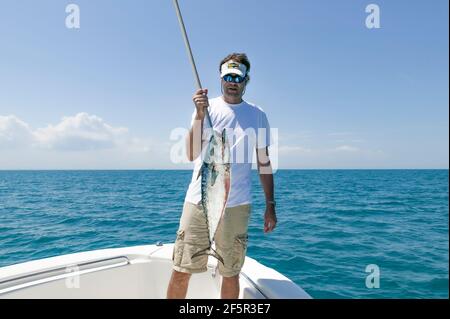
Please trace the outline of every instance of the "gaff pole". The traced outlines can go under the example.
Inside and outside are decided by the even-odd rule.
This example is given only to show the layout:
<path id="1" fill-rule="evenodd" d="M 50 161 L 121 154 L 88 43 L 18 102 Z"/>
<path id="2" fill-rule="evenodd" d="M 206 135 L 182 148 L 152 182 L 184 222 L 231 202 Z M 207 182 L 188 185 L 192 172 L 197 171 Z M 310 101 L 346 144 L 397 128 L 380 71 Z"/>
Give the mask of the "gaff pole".
<path id="1" fill-rule="evenodd" d="M 197 89 L 202 89 L 202 87 L 196 66 L 193 56 L 190 44 L 188 38 L 183 20 L 180 9 L 178 4 L 178 0 L 173 0 L 173 1 L 177 15 L 180 27 L 183 37 L 186 48 L 192 68 L 194 75 L 196 81 Z M 208 123 L 211 128 L 213 127 L 211 119 L 209 113 L 208 109 L 206 107 L 206 116 Z"/>

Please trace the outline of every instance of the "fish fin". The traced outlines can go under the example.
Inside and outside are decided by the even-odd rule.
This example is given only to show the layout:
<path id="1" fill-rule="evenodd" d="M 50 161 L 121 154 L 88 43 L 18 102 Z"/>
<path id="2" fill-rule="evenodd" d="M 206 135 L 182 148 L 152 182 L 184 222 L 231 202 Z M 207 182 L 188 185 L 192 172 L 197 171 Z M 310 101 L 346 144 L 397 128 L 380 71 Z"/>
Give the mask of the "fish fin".
<path id="1" fill-rule="evenodd" d="M 211 171 L 211 181 L 210 185 L 213 186 L 214 186 L 216 180 L 219 174 L 217 171 L 216 167 L 213 163 Z"/>
<path id="2" fill-rule="evenodd" d="M 227 138 L 226 129 L 225 127 L 222 132 L 222 144 L 225 144 L 227 142 Z"/>

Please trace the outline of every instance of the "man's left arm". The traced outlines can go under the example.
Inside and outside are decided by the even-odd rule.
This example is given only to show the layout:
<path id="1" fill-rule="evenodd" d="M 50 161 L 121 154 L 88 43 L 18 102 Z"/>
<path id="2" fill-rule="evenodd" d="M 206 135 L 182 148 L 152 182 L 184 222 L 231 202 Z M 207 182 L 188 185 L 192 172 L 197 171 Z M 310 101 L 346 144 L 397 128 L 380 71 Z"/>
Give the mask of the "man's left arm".
<path id="1" fill-rule="evenodd" d="M 265 233 L 273 231 L 277 223 L 277 219 L 275 209 L 274 189 L 274 185 L 273 174 L 270 160 L 268 151 L 268 147 L 256 149 L 258 171 L 261 183 L 264 191 L 266 202 L 266 207 L 264 217 L 264 231 Z"/>

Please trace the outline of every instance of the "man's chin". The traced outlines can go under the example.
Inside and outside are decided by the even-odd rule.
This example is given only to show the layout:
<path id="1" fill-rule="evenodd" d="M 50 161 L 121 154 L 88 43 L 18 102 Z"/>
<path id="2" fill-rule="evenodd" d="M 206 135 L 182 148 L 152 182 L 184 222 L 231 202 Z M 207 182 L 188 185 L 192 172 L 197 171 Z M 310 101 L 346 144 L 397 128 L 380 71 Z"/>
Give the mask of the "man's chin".
<path id="1" fill-rule="evenodd" d="M 237 92 L 235 91 L 227 91 L 226 94 L 227 95 L 231 97 L 238 97 L 241 95 Z"/>

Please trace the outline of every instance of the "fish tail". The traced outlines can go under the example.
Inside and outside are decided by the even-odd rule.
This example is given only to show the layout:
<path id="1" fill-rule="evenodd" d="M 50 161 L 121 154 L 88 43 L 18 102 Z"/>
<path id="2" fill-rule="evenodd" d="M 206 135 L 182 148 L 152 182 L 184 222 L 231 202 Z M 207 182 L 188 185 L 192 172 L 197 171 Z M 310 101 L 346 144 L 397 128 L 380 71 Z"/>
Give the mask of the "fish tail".
<path id="1" fill-rule="evenodd" d="M 215 258 L 224 265 L 224 261 L 223 259 L 217 251 L 211 247 L 210 249 L 211 253 L 209 255 Z"/>
<path id="2" fill-rule="evenodd" d="M 223 264 L 224 264 L 224 260 L 223 259 L 217 251 L 210 246 L 197 252 L 190 257 L 193 258 L 198 257 L 206 255 L 211 256 L 215 258 L 220 262 Z"/>
<path id="3" fill-rule="evenodd" d="M 207 247 L 207 248 L 201 250 L 195 253 L 191 256 L 191 259 L 197 257 L 205 255 L 209 255 L 209 252 L 211 247 Z"/>

